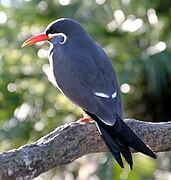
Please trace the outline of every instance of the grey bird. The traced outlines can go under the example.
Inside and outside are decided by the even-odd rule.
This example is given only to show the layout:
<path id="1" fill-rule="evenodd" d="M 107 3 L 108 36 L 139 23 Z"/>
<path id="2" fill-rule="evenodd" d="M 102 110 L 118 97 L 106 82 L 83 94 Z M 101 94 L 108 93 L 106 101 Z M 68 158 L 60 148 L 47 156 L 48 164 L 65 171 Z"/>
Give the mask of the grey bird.
<path id="1" fill-rule="evenodd" d="M 22 47 L 23 47 L 45 40 L 49 41 L 51 45 L 49 56 L 49 60 L 52 67 L 55 79 L 58 87 L 67 98 L 79 107 L 95 121 L 98 127 L 100 133 L 103 139 L 116 160 L 122 168 L 124 167 L 121 156 L 122 155 L 128 163 L 132 170 L 133 162 L 130 147 L 153 158 L 157 158 L 155 154 L 133 131 L 124 121 L 123 113 L 120 95 L 120 91 L 114 69 L 110 60 L 102 48 L 95 42 L 81 25 L 81 24 L 71 19 L 63 18 L 55 21 L 48 25 L 48 26 L 44 32 L 29 39 L 23 43 Z"/>

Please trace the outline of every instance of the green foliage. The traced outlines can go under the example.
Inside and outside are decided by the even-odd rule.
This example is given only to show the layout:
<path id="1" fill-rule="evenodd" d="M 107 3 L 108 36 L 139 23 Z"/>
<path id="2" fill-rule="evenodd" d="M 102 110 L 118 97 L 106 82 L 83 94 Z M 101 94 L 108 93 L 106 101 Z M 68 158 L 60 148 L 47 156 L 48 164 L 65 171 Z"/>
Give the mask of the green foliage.
<path id="1" fill-rule="evenodd" d="M 81 22 L 86 29 L 90 34 L 106 51 L 113 63 L 118 76 L 118 80 L 121 87 L 121 92 L 125 114 L 128 117 L 132 117 L 149 121 L 161 121 L 170 120 L 171 114 L 170 108 L 171 90 L 171 48 L 170 44 L 171 38 L 171 24 L 170 20 L 171 8 L 171 2 L 168 0 L 164 1 L 158 0 L 153 1 L 117 0 L 113 1 L 109 0 L 82 1 L 74 0 L 37 0 L 33 1 L 29 0 L 0 0 L 0 97 L 0 130 L 1 150 L 6 150 L 17 147 L 36 140 L 61 124 L 76 120 L 81 117 L 81 111 L 69 102 L 56 88 L 49 80 L 51 76 L 47 58 L 49 45 L 46 43 L 40 43 L 21 50 L 21 46 L 24 40 L 31 36 L 42 32 L 49 23 L 61 17 L 69 17 Z M 89 178 L 94 176 L 98 179 L 154 179 L 155 173 L 153 174 L 156 166 L 154 161 L 143 156 L 135 155 L 135 170 L 130 172 L 128 166 L 123 170 L 117 165 L 110 154 L 101 156 L 95 154 L 96 160 L 89 159 L 88 165 L 93 162 L 93 166 L 99 168 L 86 176 Z M 68 175 L 72 180 L 81 177 L 81 169 L 87 164 L 84 158 L 65 168 L 56 169 L 47 173 L 48 174 L 45 178 L 54 176 L 58 179 L 65 179 Z M 99 157 L 104 160 L 104 156 L 107 160 L 100 162 Z M 56 172 L 62 173 L 61 177 L 56 175 Z"/>

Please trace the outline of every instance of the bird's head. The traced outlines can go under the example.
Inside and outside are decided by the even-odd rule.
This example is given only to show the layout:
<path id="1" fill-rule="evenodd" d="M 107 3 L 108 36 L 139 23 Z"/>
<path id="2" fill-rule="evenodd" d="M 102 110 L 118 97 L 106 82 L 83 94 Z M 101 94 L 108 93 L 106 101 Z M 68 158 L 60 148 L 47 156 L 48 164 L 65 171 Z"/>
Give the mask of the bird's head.
<path id="1" fill-rule="evenodd" d="M 41 41 L 46 41 L 47 39 L 50 43 L 54 44 L 58 43 L 60 44 L 64 44 L 68 38 L 73 38 L 81 35 L 85 33 L 87 33 L 86 32 L 82 26 L 77 22 L 71 19 L 65 18 L 61 18 L 63 19 L 59 19 L 53 22 L 47 26 L 46 30 L 42 33 L 32 37 L 25 41 L 22 46 L 23 47 L 31 45 Z"/>

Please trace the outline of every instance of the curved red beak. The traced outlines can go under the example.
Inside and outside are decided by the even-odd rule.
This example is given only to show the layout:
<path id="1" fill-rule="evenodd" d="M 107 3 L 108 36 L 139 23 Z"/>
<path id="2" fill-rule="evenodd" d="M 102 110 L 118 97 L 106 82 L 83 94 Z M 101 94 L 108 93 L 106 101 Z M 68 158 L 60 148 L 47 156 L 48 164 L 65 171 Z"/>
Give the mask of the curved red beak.
<path id="1" fill-rule="evenodd" d="M 42 34 L 39 34 L 30 38 L 27 40 L 22 44 L 22 48 L 26 46 L 28 46 L 36 43 L 39 42 L 51 39 L 48 37 L 49 36 L 44 33 L 40 33 Z"/>

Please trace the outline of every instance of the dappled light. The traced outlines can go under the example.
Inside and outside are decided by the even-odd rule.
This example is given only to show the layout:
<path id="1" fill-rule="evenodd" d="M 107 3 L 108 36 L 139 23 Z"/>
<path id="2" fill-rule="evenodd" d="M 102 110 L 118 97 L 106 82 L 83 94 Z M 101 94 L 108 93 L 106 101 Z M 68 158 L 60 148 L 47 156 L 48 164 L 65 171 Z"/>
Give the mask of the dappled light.
<path id="1" fill-rule="evenodd" d="M 14 83 L 9 83 L 7 86 L 8 91 L 11 92 L 15 92 L 17 88 L 16 84 Z"/>
<path id="2" fill-rule="evenodd" d="M 161 41 L 162 42 L 159 42 L 156 44 L 152 46 L 150 46 L 147 50 L 148 55 L 153 55 L 161 52 L 165 50 L 166 48 L 166 43 Z"/>
<path id="3" fill-rule="evenodd" d="M 101 5 L 105 3 L 105 0 L 95 0 L 97 4 Z"/>
<path id="4" fill-rule="evenodd" d="M 7 21 L 7 16 L 5 12 L 0 11 L 0 24 L 5 24 Z"/>
<path id="5" fill-rule="evenodd" d="M 121 92 L 125 93 L 129 93 L 131 89 L 130 85 L 126 83 L 123 83 L 120 88 Z"/>
<path id="6" fill-rule="evenodd" d="M 28 115 L 31 111 L 31 108 L 29 104 L 24 103 L 14 111 L 14 116 L 20 121 L 22 121 L 26 120 L 26 119 Z"/>
<path id="7" fill-rule="evenodd" d="M 158 16 L 157 18 L 156 12 L 153 8 L 149 8 L 151 9 L 148 9 L 147 14 L 149 22 L 151 25 L 157 25 L 158 21 Z"/>
<path id="8" fill-rule="evenodd" d="M 63 6 L 69 5 L 70 1 L 71 0 L 59 0 L 59 3 Z"/>

